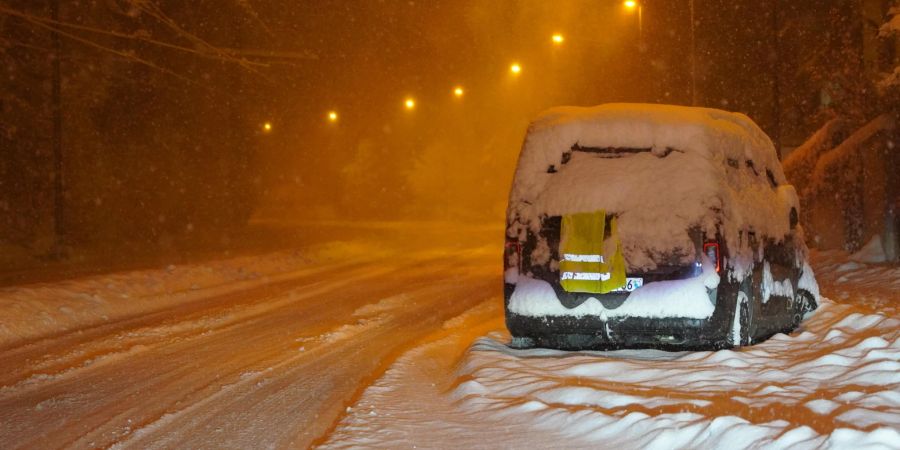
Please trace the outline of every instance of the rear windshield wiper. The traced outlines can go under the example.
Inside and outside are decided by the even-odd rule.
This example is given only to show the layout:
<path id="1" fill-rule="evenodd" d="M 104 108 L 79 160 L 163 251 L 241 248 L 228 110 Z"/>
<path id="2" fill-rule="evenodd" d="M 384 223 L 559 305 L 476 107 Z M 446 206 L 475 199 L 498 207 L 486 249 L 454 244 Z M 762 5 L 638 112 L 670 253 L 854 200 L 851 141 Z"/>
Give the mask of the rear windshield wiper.
<path id="1" fill-rule="evenodd" d="M 575 143 L 569 151 L 562 153 L 561 158 L 561 166 L 566 164 L 571 160 L 572 152 L 592 153 L 604 158 L 617 158 L 628 155 L 640 153 L 651 153 L 660 158 L 664 157 L 674 151 L 679 153 L 680 151 L 670 147 L 655 151 L 651 148 L 635 148 L 613 147 L 588 147 Z M 558 169 L 555 165 L 549 165 L 546 173 L 556 173 Z"/>
<path id="2" fill-rule="evenodd" d="M 638 153 L 651 152 L 652 148 L 632 148 L 610 147 L 585 147 L 576 143 L 571 147 L 571 151 L 578 152 L 593 153 L 603 155 L 607 157 L 619 157 L 628 154 L 634 154 Z"/>

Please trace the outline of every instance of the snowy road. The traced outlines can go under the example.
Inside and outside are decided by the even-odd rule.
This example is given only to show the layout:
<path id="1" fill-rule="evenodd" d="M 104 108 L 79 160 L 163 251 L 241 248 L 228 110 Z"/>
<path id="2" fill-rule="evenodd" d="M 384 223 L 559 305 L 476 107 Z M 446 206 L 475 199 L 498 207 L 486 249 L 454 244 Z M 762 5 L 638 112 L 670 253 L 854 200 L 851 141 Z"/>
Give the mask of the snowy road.
<path id="1" fill-rule="evenodd" d="M 375 379 L 400 354 L 446 321 L 498 293 L 495 259 L 486 254 L 464 259 L 460 254 L 437 255 L 419 253 L 368 261 L 360 257 L 351 262 L 304 266 L 268 282 L 238 282 L 232 291 L 194 286 L 189 292 L 197 297 L 144 315 L 128 316 L 94 325 L 74 326 L 64 332 L 2 348 L 0 358 L 0 448 L 109 447 L 218 447 L 251 448 L 278 446 L 306 447 L 326 432 L 363 387 Z M 89 291 L 96 283 L 89 281 L 68 286 L 64 292 L 76 295 L 78 287 Z M 195 295 L 205 290 L 214 291 L 211 295 Z"/>
<path id="2" fill-rule="evenodd" d="M 439 244 L 440 248 L 365 245 L 348 243 L 308 252 L 288 252 L 0 289 L 0 448 L 200 448 L 335 447 L 434 448 L 509 447 L 736 448 L 766 445 L 778 448 L 859 447 L 900 448 L 900 319 L 897 314 L 900 269 L 848 263 L 833 255 L 819 259 L 826 294 L 845 298 L 828 302 L 796 332 L 738 351 L 668 353 L 656 351 L 574 352 L 508 349 L 503 324 L 498 248 Z M 854 287 L 873 283 L 863 301 L 854 303 Z"/>

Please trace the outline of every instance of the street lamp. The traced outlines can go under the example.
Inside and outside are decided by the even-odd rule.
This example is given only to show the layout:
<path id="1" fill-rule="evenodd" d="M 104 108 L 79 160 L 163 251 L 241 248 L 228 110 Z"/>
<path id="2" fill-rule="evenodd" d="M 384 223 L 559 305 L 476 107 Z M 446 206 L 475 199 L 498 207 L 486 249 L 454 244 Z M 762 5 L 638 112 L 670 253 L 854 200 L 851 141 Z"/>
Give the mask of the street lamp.
<path id="1" fill-rule="evenodd" d="M 406 110 L 412 110 L 415 108 L 416 104 L 415 100 L 412 98 L 406 98 L 404 102 L 404 106 Z"/>
<path id="2" fill-rule="evenodd" d="M 271 132 L 273 127 L 272 126 L 271 122 L 267 122 L 269 121 L 265 122 L 264 122 L 262 126 L 262 129 L 264 133 L 268 133 Z"/>
<path id="3" fill-rule="evenodd" d="M 639 35 L 639 43 L 643 46 L 642 29 L 642 4 L 635 0 L 626 0 L 623 4 L 626 9 L 631 10 L 637 10 L 638 15 Z"/>
<path id="4" fill-rule="evenodd" d="M 328 112 L 327 117 L 328 121 L 333 122 L 331 123 L 337 122 L 338 118 L 338 115 L 336 111 L 333 110 Z"/>
<path id="5" fill-rule="evenodd" d="M 521 71 L 522 69 L 519 63 L 512 63 L 510 67 L 510 72 L 515 75 L 518 75 Z"/>
<path id="6" fill-rule="evenodd" d="M 695 21 L 694 0 L 689 0 L 690 18 L 690 29 L 691 33 L 690 40 L 691 91 L 691 105 L 697 106 L 696 69 L 696 54 L 695 31 Z M 624 0 L 623 5 L 626 9 L 631 10 L 637 9 L 638 14 L 639 36 L 639 42 L 642 48 L 643 46 L 642 17 L 642 4 L 637 0 Z"/>
<path id="7" fill-rule="evenodd" d="M 461 98 L 464 94 L 464 89 L 460 86 L 456 86 L 453 91 L 453 95 L 458 98 Z"/>
<path id="8" fill-rule="evenodd" d="M 557 33 L 552 35 L 551 39 L 555 46 L 556 45 L 561 45 L 564 41 L 564 37 L 561 33 Z"/>

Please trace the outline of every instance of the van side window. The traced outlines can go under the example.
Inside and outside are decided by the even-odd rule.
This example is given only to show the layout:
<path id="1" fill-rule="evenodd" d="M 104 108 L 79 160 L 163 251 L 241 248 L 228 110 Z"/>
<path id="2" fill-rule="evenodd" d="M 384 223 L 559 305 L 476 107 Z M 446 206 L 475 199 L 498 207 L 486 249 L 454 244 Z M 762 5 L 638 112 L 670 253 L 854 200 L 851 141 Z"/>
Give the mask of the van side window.
<path id="1" fill-rule="evenodd" d="M 755 167 L 754 161 L 750 160 L 746 160 L 745 164 L 752 172 L 755 176 L 759 176 L 759 174 Z"/>
<path id="2" fill-rule="evenodd" d="M 768 179 L 770 184 L 773 189 L 777 188 L 778 184 L 775 179 L 773 172 L 769 169 L 767 167 L 766 171 L 766 175 Z"/>

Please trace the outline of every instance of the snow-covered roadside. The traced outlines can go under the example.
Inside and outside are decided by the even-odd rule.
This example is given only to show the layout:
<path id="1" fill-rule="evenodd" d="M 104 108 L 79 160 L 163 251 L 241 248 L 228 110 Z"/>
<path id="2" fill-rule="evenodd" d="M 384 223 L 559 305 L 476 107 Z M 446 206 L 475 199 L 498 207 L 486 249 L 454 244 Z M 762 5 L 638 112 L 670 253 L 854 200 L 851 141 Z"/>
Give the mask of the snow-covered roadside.
<path id="1" fill-rule="evenodd" d="M 823 272 L 824 276 L 819 277 L 822 290 L 827 293 L 836 303 L 851 303 L 866 310 L 880 313 L 889 317 L 900 317 L 900 266 L 885 264 L 871 264 L 850 260 L 845 253 L 840 251 L 828 251 L 824 252 L 813 252 L 812 257 L 816 263 L 816 275 Z"/>
<path id="2" fill-rule="evenodd" d="M 44 283 L 0 288 L 0 349 L 48 335 L 53 335 L 169 308 L 182 306 L 215 296 L 312 275 L 318 271 L 332 269 L 348 260 L 357 263 L 385 256 L 389 251 L 385 248 L 357 242 L 335 242 L 305 251 L 293 251 L 242 257 L 183 266 L 170 265 L 164 268 L 107 274 L 52 283 Z"/>
<path id="3" fill-rule="evenodd" d="M 900 448 L 900 320 L 895 312 L 899 297 L 897 268 L 848 264 L 846 255 L 816 254 L 815 266 L 821 279 L 842 281 L 824 284 L 823 295 L 848 294 L 842 301 L 823 299 L 821 307 L 793 335 L 777 335 L 764 343 L 735 351 L 670 353 L 661 351 L 563 352 L 539 349 L 514 351 L 505 345 L 510 340 L 497 316 L 471 314 L 442 340 L 422 346 L 402 356 L 382 378 L 368 388 L 331 435 L 327 447 L 509 448 L 542 447 L 571 448 L 822 448 Z M 470 331 L 478 328 L 494 330 L 478 339 Z M 502 302 L 496 298 L 494 309 L 499 313 Z M 845 286 L 843 291 L 832 290 L 835 285 Z M 451 355 L 465 351 L 458 360 Z"/>
<path id="4" fill-rule="evenodd" d="M 505 335 L 482 338 L 473 346 L 457 377 L 463 381 L 452 394 L 460 399 L 459 408 L 498 421 L 528 422 L 537 430 L 562 430 L 568 437 L 626 448 L 742 448 L 763 445 L 774 448 L 832 446 L 842 448 L 861 448 L 867 444 L 900 445 L 900 342 L 897 337 L 900 323 L 896 318 L 855 313 L 852 308 L 827 301 L 802 332 L 792 336 L 779 335 L 760 345 L 739 351 L 669 353 L 657 351 L 627 351 L 570 355 L 548 350 L 514 351 L 505 346 Z"/>

